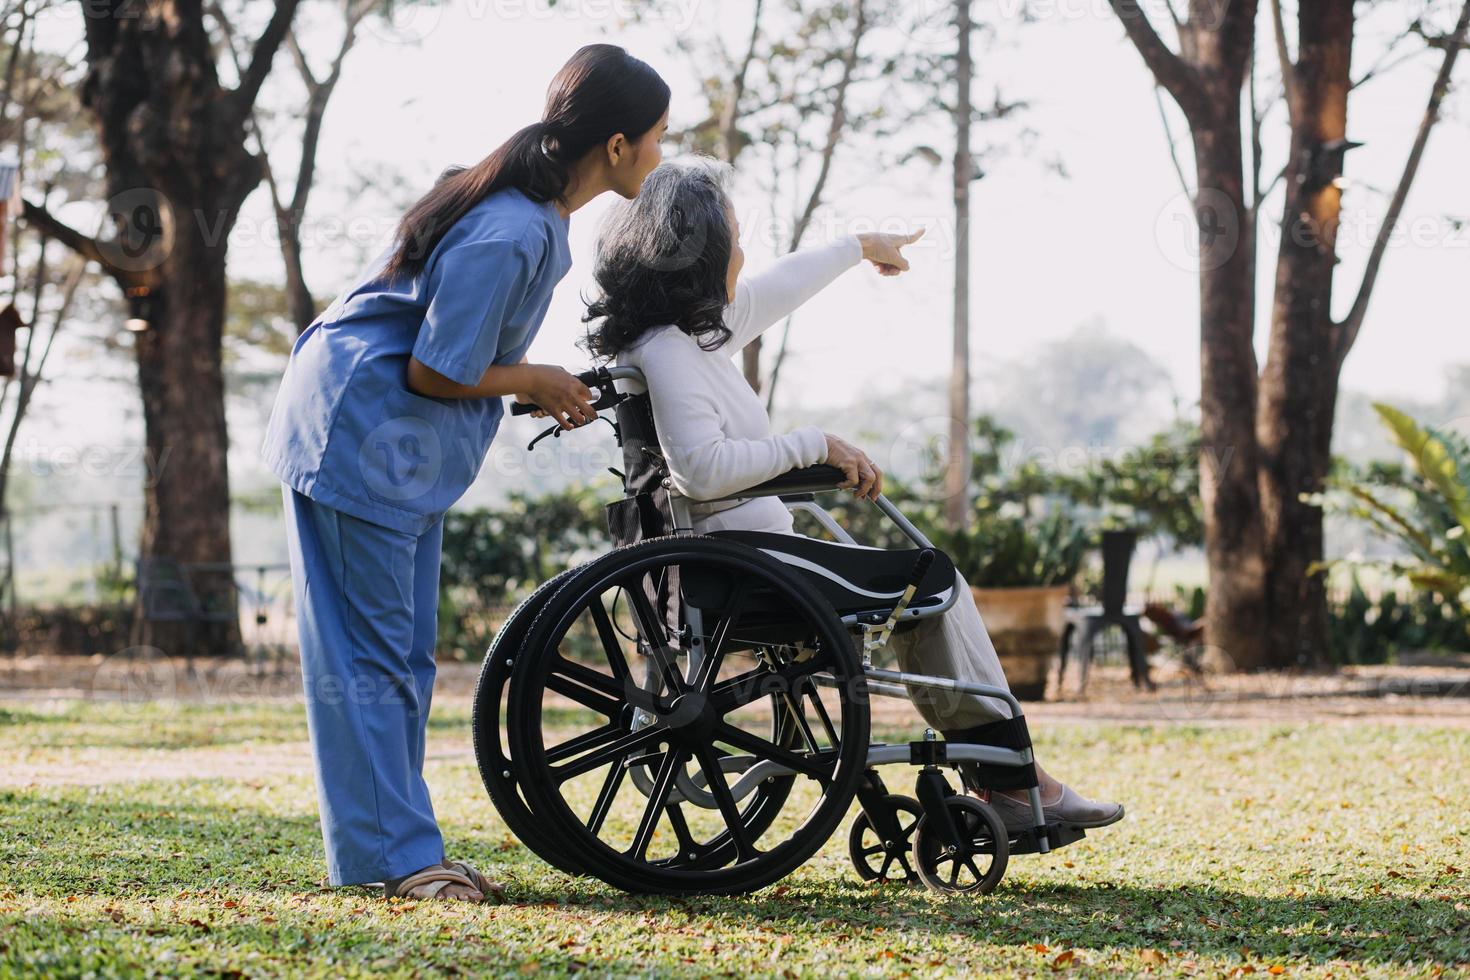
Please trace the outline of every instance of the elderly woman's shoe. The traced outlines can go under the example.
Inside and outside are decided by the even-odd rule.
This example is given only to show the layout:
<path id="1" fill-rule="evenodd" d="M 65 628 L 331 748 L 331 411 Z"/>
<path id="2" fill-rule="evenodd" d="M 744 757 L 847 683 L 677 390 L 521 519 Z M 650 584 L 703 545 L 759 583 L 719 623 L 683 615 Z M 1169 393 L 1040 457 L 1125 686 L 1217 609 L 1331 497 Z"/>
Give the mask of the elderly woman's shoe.
<path id="1" fill-rule="evenodd" d="M 1056 823 L 1084 829 L 1103 827 L 1121 820 L 1124 815 L 1124 807 L 1117 803 L 1088 800 L 1064 784 L 1057 799 L 1049 803 L 1043 801 L 1043 811 L 1047 823 Z M 1019 831 L 1034 826 L 1034 813 L 1028 800 L 1018 800 L 1003 793 L 993 792 L 990 798 L 990 804 L 1000 816 L 1008 830 Z"/>

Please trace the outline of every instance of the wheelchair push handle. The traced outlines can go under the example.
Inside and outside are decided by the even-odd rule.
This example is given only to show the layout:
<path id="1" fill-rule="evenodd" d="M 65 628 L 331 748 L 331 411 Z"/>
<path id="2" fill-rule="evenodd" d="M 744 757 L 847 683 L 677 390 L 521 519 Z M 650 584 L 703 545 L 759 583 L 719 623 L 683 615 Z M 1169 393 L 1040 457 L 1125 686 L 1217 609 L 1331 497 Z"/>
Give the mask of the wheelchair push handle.
<path id="1" fill-rule="evenodd" d="M 606 367 L 599 367 L 577 374 L 576 378 L 590 389 L 594 389 L 597 396 L 591 404 L 593 408 L 599 412 L 616 406 L 624 398 L 616 390 L 611 373 Z M 510 411 L 511 416 L 527 415 L 541 408 L 537 404 L 526 402 L 513 402 Z"/>

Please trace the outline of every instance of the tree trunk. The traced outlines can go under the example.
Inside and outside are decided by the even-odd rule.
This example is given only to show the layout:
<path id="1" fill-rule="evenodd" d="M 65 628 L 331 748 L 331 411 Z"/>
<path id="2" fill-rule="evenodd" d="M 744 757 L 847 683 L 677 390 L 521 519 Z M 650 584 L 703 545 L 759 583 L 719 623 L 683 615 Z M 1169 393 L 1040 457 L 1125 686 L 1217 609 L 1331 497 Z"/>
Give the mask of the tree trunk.
<path id="1" fill-rule="evenodd" d="M 88 70 L 81 98 L 97 123 L 117 239 L 101 244 L 62 227 L 56 236 L 101 263 L 140 307 L 134 316 L 147 322 L 136 343 L 148 462 L 140 558 L 210 567 L 191 571 L 191 582 L 210 620 L 207 624 L 156 621 L 140 614 L 133 642 L 154 646 L 171 655 L 234 651 L 240 644 L 230 563 L 232 559 L 222 349 L 228 236 L 245 198 L 262 178 L 262 162 L 246 149 L 246 128 L 256 97 L 293 16 L 298 0 L 278 0 L 235 89 L 221 87 L 199 0 L 156 0 L 142 8 L 125 0 L 84 0 Z"/>
<path id="2" fill-rule="evenodd" d="M 153 294 L 149 329 L 137 335 L 136 351 L 145 426 L 148 468 L 140 556 L 194 566 L 189 581 L 212 622 L 197 624 L 139 621 L 143 628 L 136 641 L 174 655 L 233 652 L 239 645 L 238 625 L 232 614 L 235 599 L 231 572 L 230 506 L 227 459 L 228 447 L 221 349 L 226 280 L 223 242 L 213 247 L 191 235 L 181 235 L 159 271 L 166 286 Z"/>
<path id="3" fill-rule="evenodd" d="M 1249 217 L 1244 197 L 1239 84 L 1227 80 L 1208 86 L 1209 118 L 1191 119 L 1198 183 L 1195 205 L 1199 237 L 1201 344 L 1201 495 L 1210 586 L 1207 595 L 1207 642 L 1242 670 L 1262 666 L 1261 635 L 1265 625 L 1265 573 L 1256 471 L 1257 459 L 1255 427 L 1257 367 L 1253 344 L 1254 310 L 1254 271 L 1249 240 Z"/>
<path id="4" fill-rule="evenodd" d="M 973 67 L 971 53 L 972 29 L 970 0 L 957 0 L 955 21 L 957 29 L 955 126 L 956 140 L 953 174 L 953 200 L 955 212 L 955 236 L 952 369 L 949 390 L 949 445 L 944 478 L 945 514 L 948 525 L 955 531 L 963 530 L 967 519 L 970 460 L 969 428 L 970 424 L 969 395 L 969 303 L 970 245 L 969 222 L 970 189 L 973 173 L 971 154 L 972 87 Z"/>
<path id="5" fill-rule="evenodd" d="M 1341 192 L 1332 179 L 1340 174 L 1346 129 L 1354 19 L 1351 0 L 1326 0 L 1300 7 L 1298 57 L 1291 88 L 1293 129 L 1281 243 L 1278 255 L 1269 353 L 1261 380 L 1258 434 L 1261 451 L 1259 479 L 1267 569 L 1268 621 L 1264 666 L 1277 668 L 1321 666 L 1329 646 L 1327 605 L 1323 577 L 1308 570 L 1324 556 L 1322 509 L 1301 497 L 1321 491 L 1330 467 L 1333 423 L 1338 387 L 1335 328 L 1331 310 Z"/>

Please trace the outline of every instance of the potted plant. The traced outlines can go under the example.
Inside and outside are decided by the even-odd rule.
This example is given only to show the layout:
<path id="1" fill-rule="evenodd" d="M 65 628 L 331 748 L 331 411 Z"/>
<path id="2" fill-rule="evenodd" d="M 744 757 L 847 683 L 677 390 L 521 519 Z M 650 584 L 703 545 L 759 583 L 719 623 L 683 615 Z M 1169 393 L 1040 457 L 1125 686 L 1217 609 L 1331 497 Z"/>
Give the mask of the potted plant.
<path id="1" fill-rule="evenodd" d="M 1052 657 L 1058 652 L 1070 584 L 1079 571 L 1088 542 L 1087 532 L 1064 512 L 1054 511 L 1038 517 L 1029 515 L 1022 508 L 1002 507 L 996 512 L 978 515 L 974 527 L 963 532 L 943 535 L 942 545 L 970 586 L 1013 693 L 1022 700 L 1043 699 Z"/>

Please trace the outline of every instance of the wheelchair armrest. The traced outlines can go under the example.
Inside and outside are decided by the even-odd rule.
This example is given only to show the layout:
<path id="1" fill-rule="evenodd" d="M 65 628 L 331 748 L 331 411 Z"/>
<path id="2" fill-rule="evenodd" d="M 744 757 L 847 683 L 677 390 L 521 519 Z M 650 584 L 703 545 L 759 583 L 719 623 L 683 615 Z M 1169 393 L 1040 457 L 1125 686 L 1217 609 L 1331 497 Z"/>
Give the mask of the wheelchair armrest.
<path id="1" fill-rule="evenodd" d="M 847 479 L 840 468 L 823 463 L 812 466 L 790 470 L 771 479 L 747 489 L 712 499 L 725 500 L 772 496 L 785 496 L 837 489 Z"/>

